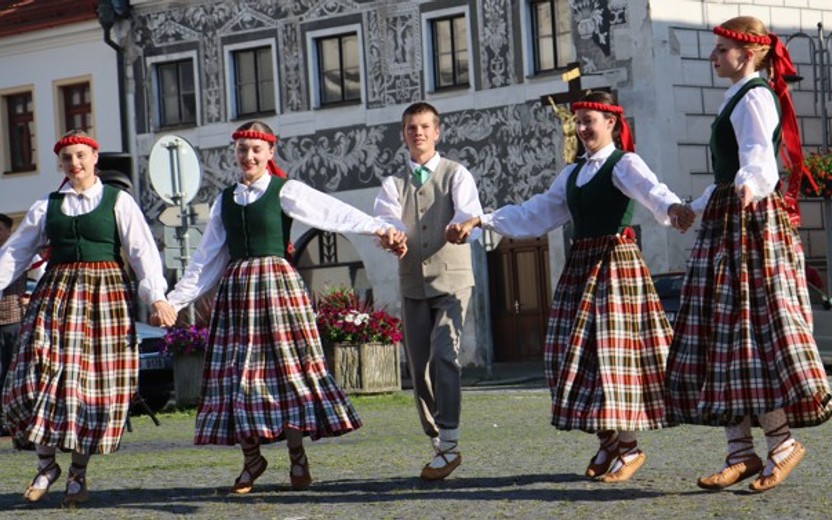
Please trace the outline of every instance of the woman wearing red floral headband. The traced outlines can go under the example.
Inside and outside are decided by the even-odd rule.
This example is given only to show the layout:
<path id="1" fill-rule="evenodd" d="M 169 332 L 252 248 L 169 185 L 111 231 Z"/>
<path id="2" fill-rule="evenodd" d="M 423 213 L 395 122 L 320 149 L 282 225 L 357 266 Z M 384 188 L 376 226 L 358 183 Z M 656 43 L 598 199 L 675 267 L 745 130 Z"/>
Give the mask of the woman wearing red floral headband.
<path id="1" fill-rule="evenodd" d="M 286 439 L 290 460 L 290 481 L 293 489 L 305 489 L 312 483 L 302 437 L 315 439 L 346 434 L 362 425 L 354 409 L 327 370 L 313 311 L 303 280 L 285 257 L 292 219 L 330 232 L 376 235 L 388 243 L 402 238 L 381 221 L 297 181 L 285 179 L 273 161 L 276 139 L 268 125 L 251 121 L 234 132 L 236 159 L 241 171 L 238 183 L 225 189 L 212 206 L 206 230 L 189 266 L 168 299 L 178 311 L 220 282 L 212 314 L 201 401 L 196 422 L 195 444 L 241 445 L 245 466 L 230 491 L 234 494 L 250 493 L 256 479 L 266 470 L 267 461 L 260 451 L 260 445 Z"/>
<path id="2" fill-rule="evenodd" d="M 32 296 L 22 324 L 17 355 L 12 363 L 3 393 L 5 420 L 19 448 L 34 446 L 39 457 L 37 474 L 24 495 L 29 502 L 39 501 L 62 473 L 55 459 L 56 448 L 73 452 L 64 501 L 67 506 L 87 500 L 86 467 L 91 454 L 106 454 L 118 450 L 138 378 L 138 352 L 134 329 L 132 284 L 122 266 L 122 250 L 138 278 L 138 296 L 155 311 L 170 318 L 164 299 L 167 286 L 158 249 L 141 211 L 131 195 L 102 184 L 95 172 L 99 144 L 81 131 L 72 131 L 59 140 L 54 148 L 66 179 L 60 190 L 36 201 L 0 252 L 0 289 L 28 269 L 33 257 L 48 242 L 52 248 L 49 263 Z"/>
<path id="3" fill-rule="evenodd" d="M 633 142 L 621 109 L 606 92 L 595 92 L 573 104 L 578 134 L 587 152 L 576 164 L 566 167 L 545 193 L 539 194 L 520 205 L 508 205 L 491 214 L 476 217 L 450 230 L 449 241 L 464 239 L 475 225 L 491 229 L 510 237 L 538 237 L 572 220 L 574 230 L 572 247 L 554 294 L 545 349 L 545 371 L 552 395 L 553 425 L 562 430 L 578 429 L 596 433 L 601 444 L 584 474 L 608 483 L 627 480 L 643 465 L 646 456 L 637 448 L 636 431 L 665 427 L 663 392 L 665 360 L 672 333 L 629 224 L 636 200 L 651 211 L 657 221 L 684 231 L 693 223 L 693 215 L 633 151 Z M 615 147 L 614 134 L 619 133 L 623 151 Z"/>
<path id="4" fill-rule="evenodd" d="M 795 115 L 783 76 L 795 72 L 788 53 L 777 37 L 769 33 L 760 19 L 738 16 L 715 28 L 716 44 L 710 58 L 717 76 L 732 80 L 715 122 L 710 144 L 716 181 L 691 207 L 702 214 L 702 225 L 689 261 L 667 369 L 667 414 L 672 421 L 725 427 L 728 445 L 725 464 L 721 470 L 697 481 L 704 489 L 721 489 L 758 474 L 749 489 L 760 492 L 779 485 L 803 457 L 804 447 L 791 436 L 790 428 L 818 425 L 832 416 L 832 395 L 812 334 L 811 311 L 806 285 L 802 249 L 795 227 L 799 221 L 796 201 L 803 165 Z M 777 157 L 781 136 L 791 176 L 784 197 L 777 190 L 779 179 Z M 765 465 L 755 452 L 751 430 L 754 421 L 764 429 L 769 451 Z M 761 78 L 758 71 L 767 68 L 769 82 Z"/>

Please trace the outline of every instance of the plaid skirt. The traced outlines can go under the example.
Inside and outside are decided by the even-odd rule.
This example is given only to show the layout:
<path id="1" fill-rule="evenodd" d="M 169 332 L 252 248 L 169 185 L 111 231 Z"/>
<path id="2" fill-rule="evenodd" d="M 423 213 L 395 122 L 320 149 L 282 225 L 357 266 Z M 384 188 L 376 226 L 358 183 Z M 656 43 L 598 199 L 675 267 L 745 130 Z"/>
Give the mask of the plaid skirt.
<path id="1" fill-rule="evenodd" d="M 232 445 L 245 438 L 258 437 L 263 444 L 285 439 L 285 428 L 296 429 L 314 440 L 322 437 L 337 436 L 359 428 L 361 423 L 356 412 L 327 369 L 313 311 L 303 280 L 294 268 L 283 258 L 271 256 L 233 261 L 228 265 L 219 286 L 211 321 L 209 343 L 203 377 L 202 395 L 196 422 L 195 444 Z"/>
<path id="2" fill-rule="evenodd" d="M 579 429 L 589 432 L 612 430 L 636 431 L 666 427 L 663 396 L 665 360 L 673 332 L 665 316 L 650 275 L 636 244 L 627 238 L 616 235 L 578 240 L 573 246 L 553 298 L 544 355 L 545 371 L 552 398 L 552 425 L 563 430 Z"/>
<path id="3" fill-rule="evenodd" d="M 116 262 L 78 262 L 52 266 L 47 270 L 33 294 L 21 326 L 18 348 L 9 370 L 3 392 L 3 408 L 6 424 L 17 448 L 31 448 L 33 443 L 88 454 L 105 454 L 117 451 L 123 434 L 131 400 L 137 388 L 138 374 L 138 353 L 132 316 L 132 297 L 128 277 Z"/>
<path id="4" fill-rule="evenodd" d="M 818 425 L 832 416 L 832 393 L 812 335 L 811 311 L 805 279 L 803 251 L 797 234 L 791 229 L 781 196 L 776 193 L 759 202 L 755 209 L 742 209 L 732 185 L 721 185 L 714 191 L 704 212 L 701 229 L 690 258 L 681 297 L 681 306 L 675 325 L 675 335 L 668 361 L 666 399 L 668 415 L 673 420 L 686 423 L 722 426 L 735 424 L 748 415 L 754 416 L 784 408 L 791 427 Z"/>

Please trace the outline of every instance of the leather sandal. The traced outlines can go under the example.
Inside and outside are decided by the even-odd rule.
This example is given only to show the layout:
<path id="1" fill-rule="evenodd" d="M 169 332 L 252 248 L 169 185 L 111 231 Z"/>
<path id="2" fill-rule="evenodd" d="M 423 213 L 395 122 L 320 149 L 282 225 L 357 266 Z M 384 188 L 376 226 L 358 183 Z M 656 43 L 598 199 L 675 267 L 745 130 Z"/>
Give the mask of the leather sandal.
<path id="1" fill-rule="evenodd" d="M 305 455 L 305 451 L 303 446 L 296 448 L 290 448 L 289 453 L 291 466 L 290 467 L 290 478 L 291 488 L 296 491 L 306 490 L 311 486 L 312 480 L 309 469 L 308 459 Z M 298 475 L 294 472 L 295 468 L 301 468 L 302 473 Z"/>
<path id="2" fill-rule="evenodd" d="M 73 507 L 78 504 L 88 501 L 89 497 L 86 479 L 86 475 L 81 475 L 80 471 L 86 470 L 86 466 L 81 466 L 72 463 L 68 474 L 66 491 L 62 503 L 63 507 Z M 69 490 L 72 483 L 80 484 L 80 491 L 71 494 Z M 76 468 L 76 472 L 72 470 Z"/>
<path id="3" fill-rule="evenodd" d="M 457 448 L 456 442 L 452 447 L 446 450 L 441 450 L 437 449 L 434 458 L 438 457 L 442 458 L 445 464 L 437 468 L 431 467 L 430 463 L 426 464 L 421 471 L 420 478 L 425 481 L 431 481 L 442 480 L 451 474 L 462 462 L 462 458 Z M 448 459 L 448 455 L 457 455 L 451 460 Z"/>
<path id="4" fill-rule="evenodd" d="M 762 492 L 773 488 L 781 484 L 789 474 L 797 465 L 801 461 L 805 454 L 805 449 L 803 445 L 796 441 L 791 445 L 786 447 L 782 447 L 783 441 L 769 453 L 768 459 L 773 461 L 773 457 L 778 454 L 786 451 L 792 449 L 791 453 L 783 460 L 779 463 L 775 464 L 772 472 L 768 475 L 762 474 L 753 482 L 749 486 L 750 490 L 756 492 Z"/>
<path id="5" fill-rule="evenodd" d="M 251 464 L 244 463 L 243 469 L 235 481 L 234 484 L 229 491 L 234 494 L 248 494 L 253 489 L 254 483 L 265 471 L 267 469 L 268 463 L 267 459 L 261 455 L 259 455 L 255 462 Z M 243 476 L 247 474 L 249 478 L 247 480 L 243 480 Z"/>
<path id="6" fill-rule="evenodd" d="M 644 463 L 646 459 L 646 455 L 638 448 L 636 457 L 625 463 L 624 456 L 630 454 L 630 451 L 638 447 L 635 441 L 631 443 L 619 442 L 619 447 L 618 456 L 613 460 L 621 462 L 621 466 L 616 470 L 606 473 L 599 478 L 600 481 L 606 483 L 613 483 L 622 482 L 630 479 L 641 467 Z"/>
<path id="7" fill-rule="evenodd" d="M 601 441 L 600 447 L 591 460 L 585 471 L 585 475 L 590 478 L 594 478 L 599 477 L 607 472 L 615 459 L 615 455 L 617 451 L 618 434 L 615 431 L 609 430 L 606 432 L 599 432 L 598 436 Z M 594 463 L 602 452 L 607 453 L 604 462 L 599 463 Z"/>
<path id="8" fill-rule="evenodd" d="M 49 489 L 58 479 L 61 475 L 62 471 L 60 467 L 56 462 L 53 457 L 49 457 L 53 459 L 51 463 L 37 472 L 31 483 L 27 488 L 24 494 L 24 499 L 30 503 L 36 502 L 43 498 L 47 493 Z M 33 484 L 42 476 L 47 476 L 48 484 L 45 489 L 35 488 Z M 55 469 L 55 472 L 54 478 L 50 479 L 47 475 L 49 473 Z"/>
<path id="9" fill-rule="evenodd" d="M 729 440 L 729 443 L 743 443 L 748 445 L 748 447 L 736 450 L 728 455 L 725 460 L 726 466 L 718 472 L 706 477 L 702 477 L 697 480 L 698 487 L 709 490 L 720 490 L 735 484 L 752 476 L 760 472 L 763 468 L 762 460 L 753 451 L 753 440 L 750 436 Z M 744 455 L 740 455 L 750 449 L 752 451 Z"/>

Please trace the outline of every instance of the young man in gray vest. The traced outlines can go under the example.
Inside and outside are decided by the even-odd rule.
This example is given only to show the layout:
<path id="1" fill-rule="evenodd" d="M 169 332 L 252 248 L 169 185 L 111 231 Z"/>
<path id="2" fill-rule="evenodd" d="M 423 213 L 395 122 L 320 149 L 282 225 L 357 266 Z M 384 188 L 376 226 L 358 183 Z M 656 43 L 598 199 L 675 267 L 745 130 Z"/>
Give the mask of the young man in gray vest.
<path id="1" fill-rule="evenodd" d="M 400 289 L 403 300 L 403 316 L 405 343 L 418 411 L 424 431 L 431 439 L 434 452 L 431 460 L 420 473 L 423 480 L 444 480 L 462 461 L 458 445 L 461 397 L 461 368 L 458 362 L 459 341 L 474 283 L 471 262 L 470 246 L 449 244 L 445 238 L 446 226 L 483 214 L 475 182 L 470 172 L 460 164 L 440 157 L 435 147 L 440 135 L 440 123 L 437 109 L 426 103 L 415 103 L 406 109 L 402 117 L 403 137 L 410 154 L 406 169 L 385 178 L 375 203 L 375 214 L 406 234 L 406 251 L 399 264 Z"/>

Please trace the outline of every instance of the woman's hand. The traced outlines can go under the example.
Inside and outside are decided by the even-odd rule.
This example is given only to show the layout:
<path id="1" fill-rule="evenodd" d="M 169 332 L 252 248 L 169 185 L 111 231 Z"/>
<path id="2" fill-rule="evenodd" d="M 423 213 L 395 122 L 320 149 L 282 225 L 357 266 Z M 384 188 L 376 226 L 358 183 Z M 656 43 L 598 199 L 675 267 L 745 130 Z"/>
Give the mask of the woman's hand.
<path id="1" fill-rule="evenodd" d="M 165 300 L 158 300 L 151 305 L 150 323 L 155 326 L 168 327 L 175 325 L 177 318 L 177 312 L 171 304 Z"/>
<path id="2" fill-rule="evenodd" d="M 398 230 L 391 226 L 384 230 L 379 229 L 375 233 L 380 240 L 380 244 L 386 249 L 392 252 L 399 258 L 404 257 L 407 251 L 407 235 L 402 231 Z"/>
<path id="3" fill-rule="evenodd" d="M 668 216 L 670 217 L 671 225 L 678 230 L 683 233 L 692 226 L 695 220 L 696 216 L 695 212 L 685 204 L 675 203 L 668 208 Z"/>
<path id="4" fill-rule="evenodd" d="M 757 205 L 752 202 L 753 198 L 753 192 L 750 186 L 746 184 L 738 186 L 736 190 L 737 195 L 740 200 L 742 208 L 744 209 L 751 205 L 752 209 Z"/>

